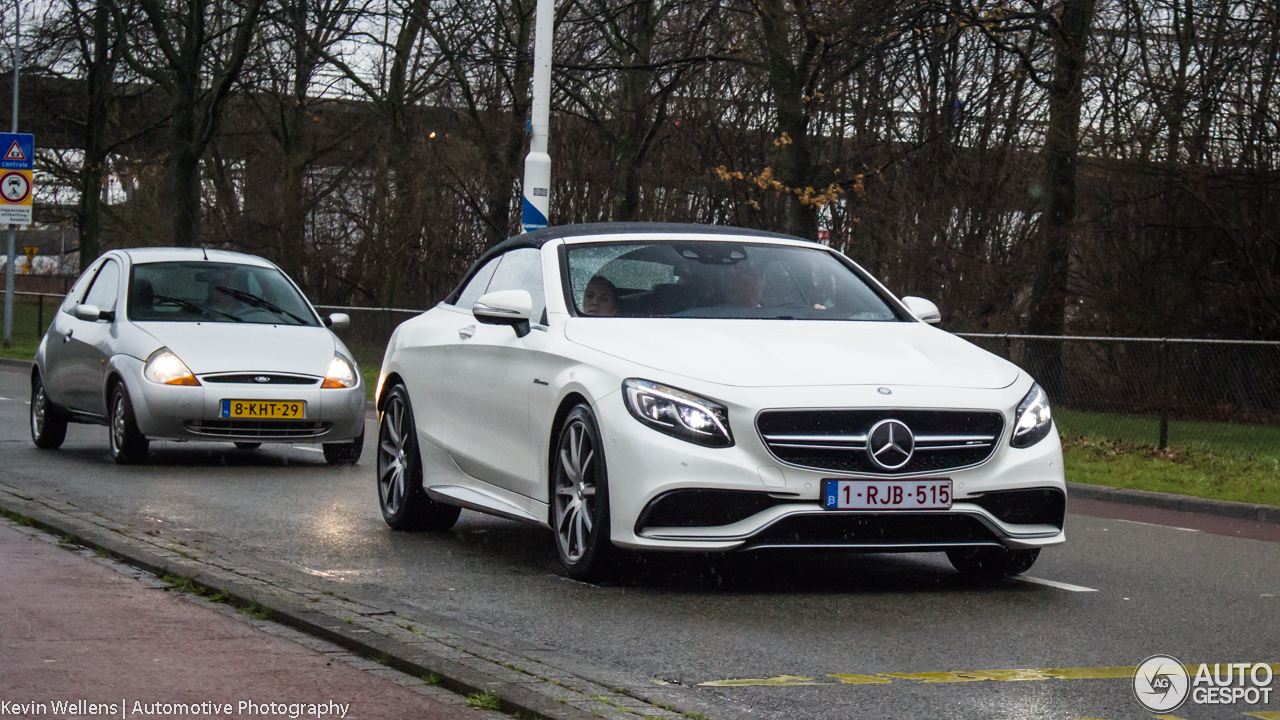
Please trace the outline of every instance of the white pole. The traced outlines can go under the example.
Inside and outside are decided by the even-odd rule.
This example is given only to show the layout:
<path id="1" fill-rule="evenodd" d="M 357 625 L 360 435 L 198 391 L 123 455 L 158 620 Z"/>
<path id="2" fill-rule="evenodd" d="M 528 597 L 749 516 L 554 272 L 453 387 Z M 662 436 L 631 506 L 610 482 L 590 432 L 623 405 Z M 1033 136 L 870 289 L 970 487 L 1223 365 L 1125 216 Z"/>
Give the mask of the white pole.
<path id="1" fill-rule="evenodd" d="M 5 273 L 6 280 L 3 331 L 3 345 L 6 349 L 12 346 L 12 333 L 15 277 L 16 225 L 10 224 L 8 230 L 7 253 Z M 18 126 L 19 77 L 20 55 L 20 6 L 15 1 L 15 27 L 13 57 L 13 74 L 12 132 L 17 134 Z"/>
<path id="2" fill-rule="evenodd" d="M 549 192 L 551 176 L 551 161 L 548 152 L 550 94 L 551 88 L 552 40 L 554 29 L 554 0 L 537 0 L 536 7 L 531 124 L 532 134 L 529 153 L 526 158 L 523 190 L 522 228 L 526 232 L 548 226 L 549 214 Z"/>

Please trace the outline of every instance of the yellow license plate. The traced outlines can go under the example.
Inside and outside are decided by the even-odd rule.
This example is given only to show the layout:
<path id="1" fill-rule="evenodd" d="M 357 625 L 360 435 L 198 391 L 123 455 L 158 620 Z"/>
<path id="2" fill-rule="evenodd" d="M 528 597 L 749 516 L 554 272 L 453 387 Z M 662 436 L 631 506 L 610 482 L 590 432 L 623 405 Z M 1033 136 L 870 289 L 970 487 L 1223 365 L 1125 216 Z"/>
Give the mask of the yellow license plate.
<path id="1" fill-rule="evenodd" d="M 304 417 L 305 405 L 304 401 L 277 400 L 273 401 L 223 399 L 220 416 L 224 418 L 257 419 L 300 419 Z"/>

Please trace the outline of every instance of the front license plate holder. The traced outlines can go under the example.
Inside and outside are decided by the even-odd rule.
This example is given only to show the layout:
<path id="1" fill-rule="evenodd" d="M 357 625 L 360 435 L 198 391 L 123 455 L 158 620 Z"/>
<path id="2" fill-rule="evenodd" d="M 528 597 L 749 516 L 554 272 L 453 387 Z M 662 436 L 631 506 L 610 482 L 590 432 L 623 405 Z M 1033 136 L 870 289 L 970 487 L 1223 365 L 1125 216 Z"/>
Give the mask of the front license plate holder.
<path id="1" fill-rule="evenodd" d="M 950 509 L 952 505 L 952 480 L 948 478 L 913 478 L 897 480 L 868 480 L 824 479 L 822 483 L 822 506 L 828 510 L 898 511 L 909 510 L 941 510 Z"/>
<path id="2" fill-rule="evenodd" d="M 264 400 L 222 399 L 219 416 L 226 419 L 267 419 L 300 420 L 305 418 L 305 401 L 297 400 Z"/>

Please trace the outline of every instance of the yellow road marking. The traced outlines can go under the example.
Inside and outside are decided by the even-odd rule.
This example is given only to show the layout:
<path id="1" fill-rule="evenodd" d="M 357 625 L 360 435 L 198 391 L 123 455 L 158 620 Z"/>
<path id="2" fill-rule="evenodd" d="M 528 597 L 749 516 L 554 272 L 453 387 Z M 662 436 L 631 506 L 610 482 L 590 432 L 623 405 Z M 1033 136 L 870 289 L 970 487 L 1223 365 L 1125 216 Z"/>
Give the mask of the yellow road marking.
<path id="1" fill-rule="evenodd" d="M 1244 713 L 1245 715 L 1258 718 L 1262 720 L 1280 720 L 1280 711 L 1266 711 L 1262 712 L 1254 712 Z"/>
<path id="2" fill-rule="evenodd" d="M 907 673 L 879 673 L 872 675 L 848 674 L 830 674 L 825 677 L 837 679 L 836 683 L 816 681 L 811 677 L 784 675 L 767 678 L 751 678 L 722 680 L 703 682 L 699 686 L 720 687 L 742 687 L 765 686 L 782 687 L 800 685 L 841 685 L 882 684 L 889 683 L 893 680 L 915 680 L 921 684 L 990 681 L 1005 682 L 1028 681 L 1096 679 L 1125 679 L 1132 678 L 1136 668 L 1131 666 L 1110 667 L 1022 669 Z M 1264 720 L 1280 720 L 1280 713 L 1252 714 Z M 1194 676 L 1200 665 L 1183 665 L 1189 675 Z M 1271 663 L 1272 670 L 1280 675 L 1280 663 Z"/>

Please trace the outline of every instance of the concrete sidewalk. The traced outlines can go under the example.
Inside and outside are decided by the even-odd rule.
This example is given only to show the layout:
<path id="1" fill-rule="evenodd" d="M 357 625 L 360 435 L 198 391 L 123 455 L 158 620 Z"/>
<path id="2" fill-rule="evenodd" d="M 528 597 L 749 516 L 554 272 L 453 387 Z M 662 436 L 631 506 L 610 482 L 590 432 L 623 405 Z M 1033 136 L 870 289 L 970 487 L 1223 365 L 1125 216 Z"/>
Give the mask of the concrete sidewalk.
<path id="1" fill-rule="evenodd" d="M 0 717 L 54 718 L 65 717 L 157 717 L 422 718 L 430 720 L 476 720 L 508 716 L 468 708 L 464 698 L 279 625 L 237 614 L 233 608 L 173 591 L 153 577 L 74 546 L 59 546 L 50 535 L 0 519 Z M 63 709 L 61 702 L 86 704 Z"/>

